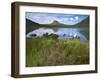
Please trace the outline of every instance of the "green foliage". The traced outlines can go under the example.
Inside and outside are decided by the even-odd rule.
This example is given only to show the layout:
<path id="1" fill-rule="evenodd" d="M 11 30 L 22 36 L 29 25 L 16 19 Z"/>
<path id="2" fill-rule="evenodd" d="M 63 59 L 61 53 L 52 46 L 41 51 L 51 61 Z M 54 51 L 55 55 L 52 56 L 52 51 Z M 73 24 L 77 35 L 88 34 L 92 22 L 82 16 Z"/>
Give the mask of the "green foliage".
<path id="1" fill-rule="evenodd" d="M 40 38 L 38 37 L 34 37 L 30 39 L 26 38 L 26 65 L 27 67 L 40 66 L 50 66 L 65 65 L 70 65 L 85 64 L 89 64 L 89 43 L 86 41 L 81 42 L 79 39 L 67 40 L 62 40 L 54 38 L 54 36 L 45 36 Z"/>

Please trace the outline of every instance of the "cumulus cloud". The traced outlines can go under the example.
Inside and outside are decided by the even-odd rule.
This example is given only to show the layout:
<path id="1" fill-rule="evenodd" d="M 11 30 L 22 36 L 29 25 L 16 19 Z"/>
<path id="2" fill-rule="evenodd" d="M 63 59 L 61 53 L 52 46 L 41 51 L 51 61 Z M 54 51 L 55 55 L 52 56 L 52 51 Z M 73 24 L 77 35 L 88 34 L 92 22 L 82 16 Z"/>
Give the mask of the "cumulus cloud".
<path id="1" fill-rule="evenodd" d="M 49 24 L 56 20 L 57 21 L 61 23 L 69 25 L 73 25 L 81 21 L 87 17 L 88 16 L 82 15 L 76 15 L 72 14 L 74 15 L 70 14 L 57 14 L 43 13 L 37 13 L 27 12 L 26 14 L 26 18 L 31 20 L 40 24 Z"/>
<path id="2" fill-rule="evenodd" d="M 75 19 L 71 17 L 70 19 L 71 21 Z"/>
<path id="3" fill-rule="evenodd" d="M 32 13 L 27 13 L 26 18 L 27 18 L 35 22 L 42 24 L 48 24 L 53 22 L 54 18 L 55 17 L 49 16 L 47 14 L 43 14 L 35 13 L 36 14 Z"/>
<path id="4" fill-rule="evenodd" d="M 77 16 L 76 15 L 75 20 L 79 20 L 79 17 Z"/>

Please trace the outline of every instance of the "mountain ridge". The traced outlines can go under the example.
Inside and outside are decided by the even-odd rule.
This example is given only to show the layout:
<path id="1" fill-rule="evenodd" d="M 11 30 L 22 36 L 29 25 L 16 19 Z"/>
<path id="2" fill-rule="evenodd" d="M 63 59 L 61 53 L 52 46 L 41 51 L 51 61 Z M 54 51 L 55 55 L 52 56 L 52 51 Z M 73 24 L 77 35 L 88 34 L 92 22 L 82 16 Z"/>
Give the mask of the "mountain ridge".
<path id="1" fill-rule="evenodd" d="M 73 25 L 69 25 L 63 24 L 57 21 L 56 20 L 49 24 L 40 24 L 32 21 L 28 19 L 26 19 L 26 33 L 30 32 L 36 29 L 42 27 L 53 28 L 57 27 L 55 28 L 59 27 L 62 28 L 60 27 L 64 28 L 62 27 L 66 28 L 64 27 L 69 28 L 74 28 L 72 27 L 77 28 L 82 28 L 86 27 L 89 28 L 89 17 L 87 17 L 87 18 L 80 22 L 80 23 Z"/>

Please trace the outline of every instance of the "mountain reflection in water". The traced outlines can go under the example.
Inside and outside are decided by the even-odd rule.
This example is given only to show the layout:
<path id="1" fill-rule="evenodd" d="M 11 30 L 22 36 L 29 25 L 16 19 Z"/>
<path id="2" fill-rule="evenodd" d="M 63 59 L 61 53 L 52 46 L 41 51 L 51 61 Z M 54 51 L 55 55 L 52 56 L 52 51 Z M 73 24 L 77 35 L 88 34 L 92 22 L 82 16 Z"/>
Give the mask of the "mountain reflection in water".
<path id="1" fill-rule="evenodd" d="M 83 41 L 88 40 L 86 36 L 86 35 L 85 35 L 81 32 L 85 32 L 88 33 L 89 32 L 88 29 L 89 28 L 57 28 L 56 31 L 52 28 L 39 28 L 35 30 L 33 30 L 33 31 L 28 33 L 27 36 L 29 38 L 33 37 L 30 35 L 36 34 L 37 37 L 42 37 L 44 33 L 45 34 L 48 33 L 48 35 L 53 34 L 54 34 L 58 35 L 58 39 L 67 39 L 79 37 L 81 41 Z M 88 35 L 90 34 L 86 34 Z"/>

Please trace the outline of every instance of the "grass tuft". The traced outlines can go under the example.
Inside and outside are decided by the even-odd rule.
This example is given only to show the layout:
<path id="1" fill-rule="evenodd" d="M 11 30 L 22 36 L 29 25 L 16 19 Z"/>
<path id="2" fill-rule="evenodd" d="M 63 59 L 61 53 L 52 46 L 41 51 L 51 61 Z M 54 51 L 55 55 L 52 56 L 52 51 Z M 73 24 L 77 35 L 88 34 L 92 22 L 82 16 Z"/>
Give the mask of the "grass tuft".
<path id="1" fill-rule="evenodd" d="M 85 64 L 89 64 L 89 45 L 88 41 L 82 41 L 82 43 L 79 39 L 67 40 L 68 39 L 64 40 L 56 39 L 52 37 L 40 37 L 42 38 L 36 37 L 32 37 L 34 38 L 26 38 L 26 67 L 41 66 L 50 66 L 65 65 L 74 65 Z"/>

